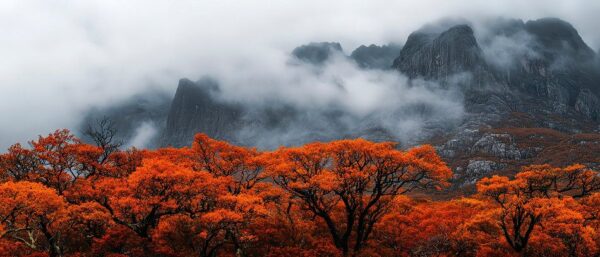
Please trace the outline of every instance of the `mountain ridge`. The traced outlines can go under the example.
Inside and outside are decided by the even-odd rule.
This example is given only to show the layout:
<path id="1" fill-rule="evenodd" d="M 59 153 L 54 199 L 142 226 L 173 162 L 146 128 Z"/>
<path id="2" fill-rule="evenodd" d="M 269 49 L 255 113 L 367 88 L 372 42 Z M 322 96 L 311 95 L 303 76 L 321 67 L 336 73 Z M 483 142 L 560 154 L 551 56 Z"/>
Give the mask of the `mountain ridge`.
<path id="1" fill-rule="evenodd" d="M 424 136 L 404 144 L 432 143 L 456 172 L 458 184 L 469 186 L 469 181 L 491 174 L 495 171 L 510 169 L 516 161 L 535 163 L 548 156 L 546 148 L 557 147 L 550 143 L 540 149 L 520 147 L 538 134 L 547 134 L 547 129 L 564 134 L 561 138 L 566 143 L 568 135 L 600 132 L 600 68 L 597 55 L 583 40 L 572 25 L 555 17 L 524 22 L 520 20 L 500 20 L 488 26 L 486 33 L 478 33 L 468 24 L 457 22 L 429 26 L 411 33 L 402 47 L 393 44 L 380 46 L 360 46 L 349 55 L 344 54 L 341 44 L 334 42 L 320 42 L 299 46 L 290 53 L 299 62 L 295 65 L 313 65 L 317 71 L 330 64 L 333 56 L 342 56 L 362 70 L 392 72 L 405 76 L 415 88 L 422 82 L 439 84 L 441 88 L 458 90 L 463 96 L 465 113 L 459 124 L 443 126 L 434 123 L 421 129 Z M 344 110 L 336 109 L 305 112 L 292 105 L 279 105 L 257 108 L 225 101 L 217 96 L 220 92 L 219 81 L 204 78 L 196 82 L 186 79 L 180 80 L 167 117 L 166 126 L 160 137 L 160 145 L 184 146 L 190 143 L 194 133 L 203 132 L 211 137 L 244 145 L 253 145 L 270 141 L 275 134 L 285 132 L 281 138 L 291 145 L 306 143 L 301 140 L 322 141 L 353 137 L 365 137 L 378 141 L 400 141 L 392 132 L 376 123 L 369 125 L 369 117 L 350 120 L 364 124 L 349 128 L 345 123 L 349 117 Z M 589 137 L 585 144 L 600 144 L 600 138 Z M 595 161 L 588 158 L 581 160 L 592 166 L 600 164 L 600 159 Z M 582 150 L 574 142 L 573 149 Z M 309 124 L 316 121 L 329 124 Z M 395 119 L 393 114 L 385 119 Z"/>

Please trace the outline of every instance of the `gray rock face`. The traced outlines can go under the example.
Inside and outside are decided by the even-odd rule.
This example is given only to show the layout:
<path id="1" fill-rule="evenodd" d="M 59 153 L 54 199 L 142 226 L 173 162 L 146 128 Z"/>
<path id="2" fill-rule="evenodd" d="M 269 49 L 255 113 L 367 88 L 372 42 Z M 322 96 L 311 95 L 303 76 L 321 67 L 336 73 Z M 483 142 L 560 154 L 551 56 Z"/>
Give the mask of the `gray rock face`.
<path id="1" fill-rule="evenodd" d="M 335 42 L 314 42 L 307 45 L 303 45 L 296 48 L 292 51 L 292 55 L 302 61 L 317 65 L 321 65 L 327 60 L 335 53 L 343 53 L 342 47 L 339 43 Z"/>
<path id="2" fill-rule="evenodd" d="M 524 29 L 531 34 L 534 35 L 538 44 L 537 50 L 542 51 L 547 58 L 556 58 L 560 55 L 566 55 L 578 60 L 583 60 L 593 58 L 594 54 L 593 50 L 586 44 L 572 25 L 565 21 L 555 18 L 543 18 L 541 19 L 529 21 L 524 24 Z"/>
<path id="3" fill-rule="evenodd" d="M 582 89 L 579 93 L 575 101 L 575 109 L 587 117 L 589 117 L 594 120 L 600 120 L 600 100 L 597 95 L 593 94 L 589 89 Z"/>
<path id="4" fill-rule="evenodd" d="M 468 25 L 457 25 L 439 34 L 426 33 L 418 31 L 411 34 L 408 38 L 399 56 L 393 63 L 394 68 L 406 74 L 411 78 L 422 77 L 429 79 L 446 79 L 454 74 L 464 72 L 477 72 L 485 66 L 482 56 L 482 53 L 473 34 L 473 30 Z"/>
<path id="5" fill-rule="evenodd" d="M 518 24 L 505 34 L 509 38 L 521 33 L 525 33 L 531 36 L 531 40 L 523 43 L 533 54 L 529 52 L 514 56 L 518 60 L 518 65 L 503 68 L 504 70 L 494 70 L 497 77 L 511 88 L 538 98 L 545 101 L 545 106 L 550 106 L 552 111 L 562 114 L 568 114 L 569 109 L 574 109 L 587 118 L 598 122 L 597 111 L 597 104 L 594 100 L 600 93 L 600 66 L 594 62 L 596 55 L 585 43 L 574 28 L 567 22 L 553 18 L 546 18 Z"/>
<path id="6" fill-rule="evenodd" d="M 242 109 L 234 105 L 220 102 L 214 98 L 211 92 L 218 91 L 218 86 L 216 82 L 210 79 L 205 78 L 197 82 L 193 82 L 187 79 L 180 79 L 178 87 L 175 96 L 171 104 L 165 131 L 162 139 L 163 145 L 182 146 L 189 145 L 196 133 L 200 132 L 204 133 L 213 138 L 224 140 L 230 140 L 234 139 L 234 133 L 240 125 L 240 119 L 242 115 Z"/>
<path id="7" fill-rule="evenodd" d="M 504 159 L 517 160 L 522 159 L 524 156 L 516 146 L 513 141 L 512 137 L 507 134 L 485 134 L 470 148 L 472 153 L 478 153 L 482 154 L 496 157 Z"/>
<path id="8" fill-rule="evenodd" d="M 506 165 L 501 163 L 497 163 L 493 161 L 487 160 L 470 160 L 466 167 L 465 172 L 462 178 L 464 182 L 463 185 L 467 185 L 476 183 L 476 181 L 484 177 L 489 175 L 494 171 L 502 169 L 506 167 Z"/>
<path id="9" fill-rule="evenodd" d="M 466 106 L 468 111 L 490 114 L 504 114 L 516 111 L 528 113 L 542 110 L 568 116 L 572 110 L 594 121 L 598 121 L 598 105 L 596 100 L 600 94 L 600 67 L 595 61 L 596 55 L 583 41 L 574 28 L 568 23 L 558 19 L 547 18 L 524 23 L 519 20 L 503 20 L 490 26 L 493 35 L 500 35 L 522 44 L 530 50 L 510 53 L 515 61 L 513 65 L 507 67 L 491 66 L 482 54 L 482 50 L 471 28 L 466 25 L 458 25 L 441 32 L 434 30 L 420 30 L 410 35 L 398 58 L 394 62 L 393 67 L 413 78 L 420 77 L 448 84 L 458 84 L 451 81 L 456 74 L 466 73 L 471 77 L 460 86 L 467 96 Z M 481 112 L 482 108 L 477 107 L 481 101 L 495 95 L 497 99 L 487 105 L 493 112 Z M 523 105 L 532 100 L 539 104 L 531 110 L 531 104 Z M 481 39 L 489 46 L 489 37 Z"/>
<path id="10" fill-rule="evenodd" d="M 478 129 L 470 129 L 469 128 L 458 130 L 457 134 L 453 136 L 453 138 L 438 146 L 437 147 L 438 153 L 443 157 L 447 159 L 451 159 L 456 157 L 457 153 L 464 151 L 466 149 L 470 149 L 476 140 L 477 140 L 480 133 Z"/>
<path id="11" fill-rule="evenodd" d="M 395 44 L 391 44 L 379 46 L 372 44 L 368 46 L 362 45 L 353 51 L 350 56 L 361 68 L 374 69 L 390 69 L 392 65 L 395 58 L 399 55 L 402 48 L 401 46 Z"/>

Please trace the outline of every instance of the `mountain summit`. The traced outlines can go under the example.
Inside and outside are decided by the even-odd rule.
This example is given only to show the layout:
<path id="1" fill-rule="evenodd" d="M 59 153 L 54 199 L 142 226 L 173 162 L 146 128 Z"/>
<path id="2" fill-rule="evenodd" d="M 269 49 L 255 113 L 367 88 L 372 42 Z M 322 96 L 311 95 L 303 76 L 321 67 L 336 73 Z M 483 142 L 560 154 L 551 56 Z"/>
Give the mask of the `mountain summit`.
<path id="1" fill-rule="evenodd" d="M 399 57 L 395 59 L 392 67 L 407 75 L 412 78 L 419 77 L 430 79 L 437 79 L 446 78 L 454 74 L 464 72 L 476 72 L 484 67 L 484 63 L 481 50 L 475 38 L 473 30 L 468 25 L 458 25 L 452 27 L 445 31 L 438 34 L 419 31 L 412 33 L 408 38 L 401 52 Z"/>

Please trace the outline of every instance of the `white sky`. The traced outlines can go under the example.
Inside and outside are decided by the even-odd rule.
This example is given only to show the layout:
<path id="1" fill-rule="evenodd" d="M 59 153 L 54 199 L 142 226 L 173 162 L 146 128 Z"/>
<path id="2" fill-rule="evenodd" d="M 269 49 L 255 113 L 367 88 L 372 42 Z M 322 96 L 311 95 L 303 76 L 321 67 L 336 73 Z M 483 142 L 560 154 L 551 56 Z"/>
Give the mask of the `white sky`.
<path id="1" fill-rule="evenodd" d="M 463 17 L 471 20 L 499 16 L 512 18 L 533 19 L 550 16 L 561 18 L 573 24 L 587 43 L 596 51 L 600 46 L 600 34 L 597 27 L 600 22 L 600 1 L 570 0 L 559 1 L 547 0 L 527 1 L 519 0 L 397 1 L 375 0 L 332 1 L 314 0 L 290 1 L 215 0 L 193 1 L 121 1 L 93 0 L 54 1 L 2 0 L 0 7 L 0 150 L 16 142 L 24 142 L 58 128 L 74 128 L 86 107 L 109 104 L 151 87 L 155 87 L 174 92 L 177 80 L 182 77 L 196 79 L 205 74 L 227 71 L 235 73 L 238 68 L 261 65 L 261 58 L 291 51 L 295 46 L 312 41 L 338 41 L 347 53 L 360 44 L 403 42 L 410 33 L 426 23 L 445 17 Z"/>

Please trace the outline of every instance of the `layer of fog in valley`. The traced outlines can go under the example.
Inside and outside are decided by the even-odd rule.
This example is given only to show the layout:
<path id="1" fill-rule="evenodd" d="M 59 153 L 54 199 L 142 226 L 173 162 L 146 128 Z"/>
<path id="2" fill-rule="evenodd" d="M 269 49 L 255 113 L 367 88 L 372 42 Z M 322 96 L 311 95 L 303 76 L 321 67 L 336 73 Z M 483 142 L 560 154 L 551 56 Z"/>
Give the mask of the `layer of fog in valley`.
<path id="1" fill-rule="evenodd" d="M 463 114 L 462 96 L 459 90 L 451 85 L 442 86 L 434 82 L 419 80 L 411 80 L 394 70 L 362 69 L 351 59 L 337 51 L 333 51 L 331 56 L 322 63 L 311 63 L 292 56 L 286 56 L 265 62 L 271 66 L 258 65 L 250 67 L 237 76 L 222 74 L 214 76 L 221 87 L 217 95 L 223 101 L 243 105 L 245 125 L 236 134 L 237 142 L 268 148 L 274 148 L 280 145 L 296 145 L 315 140 L 330 140 L 339 138 L 362 137 L 374 140 L 394 140 L 410 144 L 431 135 L 437 129 L 448 129 L 460 122 Z M 249 83 L 254 86 L 240 86 Z"/>

